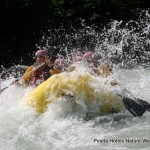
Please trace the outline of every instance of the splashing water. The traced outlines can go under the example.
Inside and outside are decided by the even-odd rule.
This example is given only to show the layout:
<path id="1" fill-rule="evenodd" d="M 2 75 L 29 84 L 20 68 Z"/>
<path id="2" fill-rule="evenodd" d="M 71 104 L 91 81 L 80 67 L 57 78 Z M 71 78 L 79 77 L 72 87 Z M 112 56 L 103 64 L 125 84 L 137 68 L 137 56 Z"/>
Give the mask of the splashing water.
<path id="1" fill-rule="evenodd" d="M 22 97 L 32 89 L 30 88 L 22 88 L 14 86 L 11 86 L 0 95 L 0 149 L 3 150 L 8 149 L 23 150 L 30 149 L 34 150 L 35 149 L 39 150 L 44 149 L 44 150 L 53 149 L 84 149 L 136 149 L 149 149 L 149 141 L 145 141 L 150 138 L 149 134 L 150 128 L 150 117 L 149 113 L 144 114 L 144 116 L 140 118 L 133 118 L 128 112 L 109 115 L 105 115 L 101 116 L 94 114 L 86 112 L 86 116 L 84 107 L 78 111 L 74 113 L 71 107 L 71 103 L 66 99 L 60 99 L 56 102 L 50 105 L 45 113 L 41 115 L 37 115 L 37 113 L 31 108 L 29 108 L 21 103 Z M 116 72 L 115 76 L 119 78 L 122 83 L 126 83 L 126 87 L 136 96 L 140 97 L 150 102 L 148 88 L 149 90 L 149 84 L 147 84 L 149 80 L 148 76 L 150 75 L 149 69 L 138 68 L 131 70 L 121 69 Z M 140 141 L 135 143 L 135 140 L 139 140 Z M 141 70 L 143 72 L 141 75 Z"/>
<path id="2" fill-rule="evenodd" d="M 94 51 L 104 59 L 106 59 L 112 63 L 119 64 L 124 67 L 133 67 L 139 64 L 149 66 L 150 54 L 150 43 L 149 39 L 150 33 L 150 16 L 148 11 L 142 11 L 139 15 L 139 20 L 133 22 L 132 20 L 125 24 L 124 22 L 113 21 L 109 24 L 107 28 L 105 28 L 100 31 L 98 31 L 91 27 L 89 27 L 83 24 L 82 25 L 81 29 L 75 29 L 71 27 L 67 29 L 49 30 L 47 34 L 43 35 L 43 37 L 40 44 L 50 50 L 51 56 L 53 58 L 53 54 L 57 54 L 66 55 L 69 60 L 71 56 L 67 54 L 76 53 L 79 51 L 82 52 L 91 50 Z"/>
<path id="3" fill-rule="evenodd" d="M 22 97 L 33 89 L 31 87 L 23 88 L 12 85 L 0 94 L 0 150 L 9 150 L 7 149 L 16 150 L 48 150 L 50 149 L 57 150 L 61 149 L 72 150 L 78 149 L 83 150 L 89 149 L 94 150 L 121 150 L 140 149 L 149 150 L 150 146 L 150 115 L 147 111 L 143 117 L 133 117 L 127 112 L 123 112 L 116 114 L 100 115 L 86 111 L 84 107 L 75 112 L 71 109 L 71 102 L 66 98 L 61 98 L 57 100 L 57 102 L 51 104 L 46 112 L 40 115 L 37 114 L 34 109 L 28 107 L 22 103 Z M 112 22 L 110 29 L 105 30 L 101 33 L 97 33 L 93 30 L 86 30 L 85 34 L 82 32 L 72 33 L 72 39 L 70 35 L 65 35 L 66 43 L 63 40 L 61 45 L 62 51 L 68 53 L 68 59 L 70 59 L 70 52 L 76 51 L 81 49 L 85 50 L 94 49 L 99 54 L 113 63 L 120 62 L 122 66 L 135 66 L 135 64 L 146 62 L 149 60 L 149 41 L 147 37 L 149 36 L 149 14 L 147 14 L 145 20 L 144 19 L 140 22 L 129 22 L 122 30 L 121 26 L 121 22 Z M 113 71 L 115 78 L 123 83 L 128 90 L 136 96 L 150 102 L 150 96 L 149 92 L 150 84 L 149 85 L 150 67 L 145 68 L 141 66 L 133 69 L 124 69 L 116 66 Z M 11 78 L 0 82 L 2 88 L 10 84 L 13 79 Z M 47 42 L 45 47 L 51 48 L 50 46 L 52 39 L 50 36 L 43 39 Z M 89 35 L 89 40 L 92 35 L 91 44 L 87 41 L 81 40 L 85 35 Z M 136 24 L 140 28 L 136 29 L 132 27 L 132 24 Z"/>

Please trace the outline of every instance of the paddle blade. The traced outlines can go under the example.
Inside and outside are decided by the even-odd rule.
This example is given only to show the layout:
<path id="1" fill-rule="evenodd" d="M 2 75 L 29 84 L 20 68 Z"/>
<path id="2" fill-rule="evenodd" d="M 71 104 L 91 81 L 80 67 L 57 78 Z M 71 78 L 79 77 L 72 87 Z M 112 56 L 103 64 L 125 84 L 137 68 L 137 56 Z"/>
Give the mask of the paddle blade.
<path id="1" fill-rule="evenodd" d="M 148 102 L 141 99 L 137 98 L 137 102 L 142 105 L 143 105 L 144 108 L 148 111 L 150 111 L 150 104 Z"/>
<path id="2" fill-rule="evenodd" d="M 122 98 L 125 108 L 134 116 L 142 116 L 145 112 L 146 111 L 150 111 L 150 104 L 148 102 L 138 98 L 135 98 L 133 99 L 125 97 L 119 94 L 116 94 Z"/>
<path id="3" fill-rule="evenodd" d="M 126 109 L 134 116 L 136 117 L 137 116 L 142 116 L 145 112 L 146 110 L 147 112 L 147 107 L 144 107 L 147 105 L 143 105 L 143 104 L 142 100 L 141 102 L 136 102 L 135 100 L 125 97 L 123 97 L 121 96 Z"/>

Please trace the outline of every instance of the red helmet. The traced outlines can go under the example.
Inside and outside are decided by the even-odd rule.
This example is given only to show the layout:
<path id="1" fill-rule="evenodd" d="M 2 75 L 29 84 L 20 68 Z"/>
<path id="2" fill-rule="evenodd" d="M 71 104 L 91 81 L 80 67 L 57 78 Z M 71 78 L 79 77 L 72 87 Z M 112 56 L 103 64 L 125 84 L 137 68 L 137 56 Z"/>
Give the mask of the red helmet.
<path id="1" fill-rule="evenodd" d="M 43 56 L 45 56 L 43 57 L 48 56 L 48 50 L 39 50 L 35 53 L 35 57 Z"/>
<path id="2" fill-rule="evenodd" d="M 75 58 L 75 61 L 81 61 L 82 60 L 82 56 L 77 55 Z"/>
<path id="3" fill-rule="evenodd" d="M 86 52 L 85 52 L 83 56 L 83 60 L 93 59 L 94 57 L 94 52 L 90 51 Z"/>
<path id="4" fill-rule="evenodd" d="M 58 65 L 61 64 L 65 64 L 66 62 L 66 60 L 62 58 L 59 58 L 55 60 L 54 64 Z"/>
<path id="5" fill-rule="evenodd" d="M 66 66 L 66 60 L 62 58 L 59 58 L 55 60 L 54 64 L 57 65 L 58 68 L 61 69 L 65 66 Z"/>

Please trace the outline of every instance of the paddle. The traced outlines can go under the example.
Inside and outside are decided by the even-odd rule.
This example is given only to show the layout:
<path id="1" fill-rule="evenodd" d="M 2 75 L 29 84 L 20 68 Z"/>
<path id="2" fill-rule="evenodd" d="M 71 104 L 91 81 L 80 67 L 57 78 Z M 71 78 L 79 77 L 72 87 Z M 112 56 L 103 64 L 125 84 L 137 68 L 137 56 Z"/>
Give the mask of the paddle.
<path id="1" fill-rule="evenodd" d="M 26 73 L 21 77 L 15 80 L 16 81 L 20 81 L 21 80 L 28 75 L 41 67 L 46 63 L 43 63 L 41 64 L 27 73 Z M 14 84 L 15 83 L 12 83 L 2 89 L 0 90 L 0 94 L 6 89 L 10 87 L 10 86 Z"/>
<path id="2" fill-rule="evenodd" d="M 126 97 L 123 96 L 119 94 L 116 94 L 121 97 L 123 101 L 125 107 L 132 115 L 136 117 L 137 116 L 142 116 L 146 111 L 150 111 L 150 104 L 148 102 L 141 99 L 137 98 L 133 96 L 132 96 L 133 98 L 133 99 Z M 131 91 L 130 93 L 127 89 L 125 89 L 130 95 L 132 95 Z"/>

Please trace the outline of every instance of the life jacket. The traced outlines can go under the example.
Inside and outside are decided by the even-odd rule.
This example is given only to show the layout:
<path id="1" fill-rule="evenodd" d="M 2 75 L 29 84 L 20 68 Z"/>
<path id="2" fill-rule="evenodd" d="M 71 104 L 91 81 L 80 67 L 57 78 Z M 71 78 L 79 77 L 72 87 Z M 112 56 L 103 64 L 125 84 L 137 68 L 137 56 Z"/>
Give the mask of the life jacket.
<path id="1" fill-rule="evenodd" d="M 50 76 L 49 70 L 50 70 L 49 66 L 45 65 L 39 68 L 34 71 L 33 72 L 30 78 L 29 84 L 30 83 L 32 85 L 37 86 L 49 78 Z M 34 67 L 33 68 L 34 70 Z"/>
<path id="2" fill-rule="evenodd" d="M 61 72 L 57 69 L 54 68 L 50 70 L 50 73 L 51 75 L 58 74 Z"/>
<path id="3" fill-rule="evenodd" d="M 22 79 L 25 84 L 28 84 L 30 79 L 32 75 L 32 71 L 34 66 L 32 65 L 33 66 L 29 66 L 23 75 L 23 78 Z M 31 72 L 31 73 L 29 73 L 30 71 Z"/>

